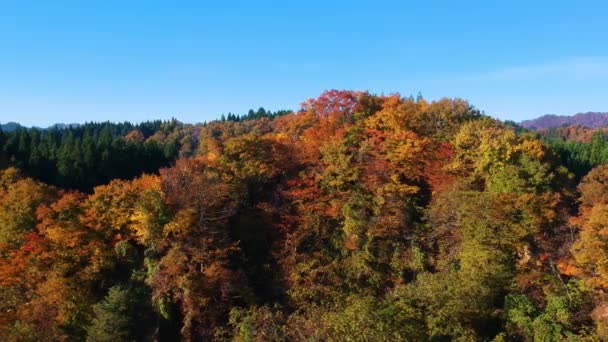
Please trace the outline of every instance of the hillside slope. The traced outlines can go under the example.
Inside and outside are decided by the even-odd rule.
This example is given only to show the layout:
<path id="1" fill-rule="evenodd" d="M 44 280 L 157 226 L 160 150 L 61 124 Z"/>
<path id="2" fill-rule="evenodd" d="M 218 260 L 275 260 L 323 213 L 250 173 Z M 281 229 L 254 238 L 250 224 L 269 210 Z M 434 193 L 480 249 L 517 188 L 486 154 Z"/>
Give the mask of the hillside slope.
<path id="1" fill-rule="evenodd" d="M 531 129 L 544 129 L 555 128 L 564 126 L 577 125 L 588 128 L 598 128 L 608 126 L 608 113 L 604 112 L 588 112 L 586 113 L 579 113 L 571 116 L 550 114 L 544 115 L 535 119 L 522 121 L 521 124 L 524 128 Z"/>
<path id="2" fill-rule="evenodd" d="M 173 121 L 132 124 L 91 124 L 59 131 L 20 130 L 0 136 L 0 213 L 0 336 L 7 341 L 311 341 L 608 341 L 608 242 L 608 142 L 602 134 L 594 134 L 589 143 L 546 138 L 487 117 L 466 101 L 446 98 L 436 101 L 370 94 L 365 92 L 331 90 L 305 102 L 299 112 L 245 120 L 235 115 L 194 127 Z M 101 184 L 86 192 L 76 191 L 83 180 L 87 186 Z M 55 175 L 53 185 L 45 184 L 46 170 Z"/>

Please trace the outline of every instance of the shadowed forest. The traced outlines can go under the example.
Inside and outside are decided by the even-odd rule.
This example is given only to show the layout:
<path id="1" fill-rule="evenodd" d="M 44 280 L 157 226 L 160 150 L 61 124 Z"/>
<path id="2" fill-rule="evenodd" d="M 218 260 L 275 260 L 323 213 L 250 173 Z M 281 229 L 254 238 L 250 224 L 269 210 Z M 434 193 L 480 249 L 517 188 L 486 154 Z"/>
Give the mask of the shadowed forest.
<path id="1" fill-rule="evenodd" d="M 574 127 L 534 131 L 493 119 L 462 99 L 426 100 L 420 97 L 380 96 L 364 92 L 331 90 L 304 102 L 298 112 L 257 110 L 202 124 L 183 124 L 176 120 L 139 123 L 93 123 L 45 130 L 21 128 L 0 134 L 0 336 L 7 341 L 602 341 L 608 340 L 608 162 L 606 130 Z"/>

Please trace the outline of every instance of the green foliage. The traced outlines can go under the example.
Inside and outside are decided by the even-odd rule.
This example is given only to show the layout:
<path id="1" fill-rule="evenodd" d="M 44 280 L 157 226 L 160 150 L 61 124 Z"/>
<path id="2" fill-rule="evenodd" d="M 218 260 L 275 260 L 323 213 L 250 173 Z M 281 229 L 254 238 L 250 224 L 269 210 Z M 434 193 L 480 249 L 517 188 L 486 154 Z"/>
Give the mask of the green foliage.
<path id="1" fill-rule="evenodd" d="M 581 305 L 581 294 L 579 290 L 571 286 L 570 292 L 562 295 L 552 294 L 547 295 L 547 302 L 542 309 L 537 308 L 531 300 L 526 295 L 520 294 L 511 294 L 506 297 L 505 302 L 505 308 L 507 316 L 507 327 L 513 335 L 518 335 L 532 341 L 579 341 L 574 328 L 572 315 L 579 310 Z"/>
<path id="2" fill-rule="evenodd" d="M 608 164 L 608 144 L 605 132 L 600 130 L 593 133 L 589 142 L 570 140 L 564 138 L 553 136 L 549 134 L 545 138 L 548 144 L 554 149 L 559 161 L 575 174 L 579 180 L 589 172 L 593 168 L 597 166 Z"/>
<path id="3" fill-rule="evenodd" d="M 466 273 L 452 271 L 434 274 L 426 273 L 418 275 L 415 282 L 406 286 L 397 293 L 397 306 L 403 311 L 413 313 L 421 320 L 426 328 L 427 339 L 475 340 L 494 336 L 496 332 L 497 319 L 493 305 L 493 288 Z"/>
<path id="4" fill-rule="evenodd" d="M 233 308 L 230 312 L 230 316 L 229 321 L 230 331 L 218 331 L 219 338 L 223 334 L 232 335 L 232 340 L 236 342 L 271 341 L 288 341 L 287 334 L 285 315 L 280 308 L 276 307 L 271 308 L 264 306 L 262 307 L 252 307 L 247 309 Z"/>
<path id="5" fill-rule="evenodd" d="M 119 341 L 138 340 L 147 336 L 150 332 L 150 327 L 145 326 L 149 313 L 146 312 L 145 297 L 135 291 L 115 286 L 109 289 L 109 291 L 106 297 L 100 302 L 93 306 L 93 319 L 90 326 L 87 329 L 87 341 L 103 342 L 104 341 L 110 342 Z"/>

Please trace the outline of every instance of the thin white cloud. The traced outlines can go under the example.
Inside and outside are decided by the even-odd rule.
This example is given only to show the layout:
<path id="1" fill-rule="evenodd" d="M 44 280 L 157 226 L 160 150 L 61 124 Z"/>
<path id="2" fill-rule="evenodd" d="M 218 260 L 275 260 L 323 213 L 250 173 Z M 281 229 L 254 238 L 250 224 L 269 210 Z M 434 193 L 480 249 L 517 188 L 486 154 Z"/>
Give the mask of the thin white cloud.
<path id="1" fill-rule="evenodd" d="M 510 67 L 484 73 L 474 78 L 478 80 L 499 81 L 513 81 L 534 80 L 550 78 L 579 79 L 589 79 L 608 78 L 608 57 L 587 57 L 556 61 L 551 61 L 544 63 L 532 65 Z"/>
<path id="2" fill-rule="evenodd" d="M 569 59 L 548 61 L 541 63 L 528 65 L 510 66 L 485 71 L 481 70 L 479 72 L 466 75 L 462 74 L 456 74 L 447 78 L 432 78 L 424 80 L 428 84 L 435 85 L 439 84 L 452 86 L 459 85 L 476 85 L 500 82 L 535 81 L 550 80 L 577 80 L 581 81 L 586 80 L 608 80 L 608 57 L 582 57 Z"/>

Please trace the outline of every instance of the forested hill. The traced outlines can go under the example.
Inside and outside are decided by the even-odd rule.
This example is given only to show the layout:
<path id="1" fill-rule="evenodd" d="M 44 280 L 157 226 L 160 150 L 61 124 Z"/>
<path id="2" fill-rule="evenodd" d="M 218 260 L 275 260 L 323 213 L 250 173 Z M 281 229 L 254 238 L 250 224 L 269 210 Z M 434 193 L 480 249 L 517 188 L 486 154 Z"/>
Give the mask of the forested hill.
<path id="1" fill-rule="evenodd" d="M 156 173 L 160 168 L 169 166 L 178 158 L 186 158 L 194 155 L 198 146 L 198 140 L 201 129 L 206 123 L 195 125 L 181 123 L 174 119 L 170 121 L 151 121 L 138 124 L 109 122 L 78 124 L 55 124 L 45 129 L 39 128 L 27 128 L 15 123 L 3 124 L 0 131 L 0 168 L 10 166 L 17 167 L 28 175 L 44 182 L 64 188 L 90 192 L 94 186 L 105 184 L 113 179 L 131 179 L 144 173 Z M 242 115 L 232 114 L 222 115 L 219 121 L 237 122 L 251 120 L 270 119 L 287 114 L 287 110 L 268 111 L 261 107 Z"/>
<path id="2" fill-rule="evenodd" d="M 592 112 L 585 113 L 579 113 L 571 116 L 563 115 L 564 116 L 550 114 L 542 116 L 538 118 L 521 122 L 522 127 L 529 129 L 547 129 L 556 128 L 564 126 L 580 126 L 586 128 L 599 128 L 608 126 L 608 113 Z"/>
<path id="3" fill-rule="evenodd" d="M 7 122 L 9 123 L 0 124 L 0 130 L 2 130 L 6 132 L 10 132 L 16 130 L 20 128 L 24 128 L 19 124 L 14 122 Z"/>
<path id="4" fill-rule="evenodd" d="M 297 113 L 248 116 L 227 115 L 221 120 L 199 125 L 187 125 L 174 121 L 131 124 L 92 124 L 61 130 L 20 130 L 0 135 L 3 157 L 0 184 L 0 333 L 6 341 L 40 340 L 109 341 L 153 340 L 164 341 L 599 341 L 608 340 L 608 242 L 608 170 L 603 133 L 571 146 L 561 137 L 548 137 L 488 118 L 463 99 L 426 100 L 331 90 L 305 102 Z"/>
<path id="5" fill-rule="evenodd" d="M 168 122 L 154 121 L 135 125 L 128 123 L 89 123 L 81 125 L 54 126 L 48 129 L 27 129 L 19 127 L 7 132 L 0 131 L 0 167 L 13 166 L 21 169 L 28 175 L 46 183 L 69 189 L 76 189 L 89 192 L 94 186 L 106 183 L 113 179 L 129 179 L 145 173 L 155 173 L 162 167 L 167 167 L 179 156 L 186 157 L 191 156 L 195 148 L 196 130 L 191 126 L 182 124 L 174 120 Z"/>

